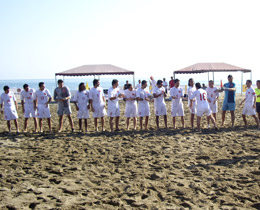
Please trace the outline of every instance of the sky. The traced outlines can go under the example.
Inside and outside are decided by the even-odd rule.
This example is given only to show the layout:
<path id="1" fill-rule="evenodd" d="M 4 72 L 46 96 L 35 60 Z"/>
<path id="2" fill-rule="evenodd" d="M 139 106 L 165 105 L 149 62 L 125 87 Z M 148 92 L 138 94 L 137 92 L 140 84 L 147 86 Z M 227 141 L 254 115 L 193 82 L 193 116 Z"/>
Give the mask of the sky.
<path id="1" fill-rule="evenodd" d="M 260 78 L 260 66 L 259 57 L 260 53 L 259 0 L 142 0 L 46 0 L 42 1 L 28 0 L 0 0 L 0 75 L 0 80 L 15 79 L 23 79 L 54 78 L 55 73 L 83 65 L 92 64 L 112 64 L 135 72 L 137 78 L 152 75 L 156 78 L 163 77 L 169 78 L 174 71 L 196 63 L 207 62 L 223 62 L 253 70 L 253 79 Z M 217 76 L 221 78 L 229 73 Z"/>

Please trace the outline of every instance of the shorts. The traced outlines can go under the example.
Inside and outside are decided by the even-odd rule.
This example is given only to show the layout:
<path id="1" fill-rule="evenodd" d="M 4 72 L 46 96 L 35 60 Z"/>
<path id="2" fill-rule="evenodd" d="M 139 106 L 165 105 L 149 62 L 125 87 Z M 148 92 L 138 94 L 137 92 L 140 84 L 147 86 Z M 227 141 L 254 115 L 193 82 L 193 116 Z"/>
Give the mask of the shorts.
<path id="1" fill-rule="evenodd" d="M 95 111 L 93 113 L 93 118 L 99 118 L 103 117 L 107 114 L 105 109 L 104 105 L 100 105 L 102 106 L 93 106 L 93 107 Z"/>
<path id="2" fill-rule="evenodd" d="M 4 108 L 4 119 L 8 121 L 18 119 L 18 116 L 17 112 L 15 108 Z"/>
<path id="3" fill-rule="evenodd" d="M 137 105 L 136 103 L 128 104 L 126 103 L 125 113 L 125 117 L 129 118 L 132 117 L 136 117 L 137 115 Z"/>
<path id="4" fill-rule="evenodd" d="M 24 113 L 24 117 L 27 118 L 32 118 L 30 117 L 35 118 L 36 116 L 36 110 L 34 110 L 34 105 L 32 104 L 33 105 L 25 106 L 24 110 L 25 108 Z"/>
<path id="5" fill-rule="evenodd" d="M 235 111 L 235 108 L 236 104 L 234 103 L 223 103 L 222 110 L 225 111 L 229 111 L 227 110 L 231 111 Z"/>
<path id="6" fill-rule="evenodd" d="M 258 112 L 259 114 L 260 110 L 260 102 L 256 102 L 256 112 Z"/>
<path id="7" fill-rule="evenodd" d="M 197 113 L 197 109 L 195 104 L 193 103 L 192 107 L 191 109 L 189 105 L 189 108 L 191 114 L 196 114 Z"/>
<path id="8" fill-rule="evenodd" d="M 119 117 L 120 115 L 120 107 L 108 107 L 108 113 L 109 117 Z"/>
<path id="9" fill-rule="evenodd" d="M 79 109 L 78 113 L 77 114 L 77 118 L 80 119 L 88 119 L 89 117 L 89 113 L 88 109 Z"/>
<path id="10" fill-rule="evenodd" d="M 218 112 L 218 105 L 216 101 L 215 104 L 211 103 L 209 103 L 210 108 L 212 112 L 213 114 L 214 112 L 214 114 Z"/>
<path id="11" fill-rule="evenodd" d="M 45 103 L 44 105 L 38 105 L 37 114 L 37 118 L 43 119 L 44 118 L 50 118 L 51 116 L 49 107 L 50 106 L 46 107 Z"/>
<path id="12" fill-rule="evenodd" d="M 172 104 L 172 106 L 171 113 L 172 117 L 181 116 L 185 116 L 184 113 L 183 103 L 179 103 L 181 104 Z"/>
<path id="13" fill-rule="evenodd" d="M 60 116 L 65 115 L 63 114 L 69 115 L 73 112 L 71 112 L 71 107 L 70 106 L 66 107 L 58 105 L 57 115 L 58 114 Z"/>
<path id="14" fill-rule="evenodd" d="M 253 104 L 251 103 L 245 103 L 245 105 L 242 111 L 242 114 L 245 115 L 250 115 L 248 116 L 256 115 L 256 111 L 253 107 Z"/>
<path id="15" fill-rule="evenodd" d="M 139 117 L 145 117 L 150 116 L 150 107 L 148 103 L 146 104 L 140 104 L 139 102 L 138 109 L 138 113 Z"/>
<path id="16" fill-rule="evenodd" d="M 197 108 L 197 115 L 198 117 L 202 117 L 205 112 L 206 116 L 210 116 L 212 112 L 209 106 L 205 106 L 207 107 L 201 107 Z"/>
<path id="17" fill-rule="evenodd" d="M 157 116 L 162 116 L 167 115 L 166 104 L 160 104 L 160 106 L 155 106 L 155 110 L 154 108 L 155 114 Z"/>

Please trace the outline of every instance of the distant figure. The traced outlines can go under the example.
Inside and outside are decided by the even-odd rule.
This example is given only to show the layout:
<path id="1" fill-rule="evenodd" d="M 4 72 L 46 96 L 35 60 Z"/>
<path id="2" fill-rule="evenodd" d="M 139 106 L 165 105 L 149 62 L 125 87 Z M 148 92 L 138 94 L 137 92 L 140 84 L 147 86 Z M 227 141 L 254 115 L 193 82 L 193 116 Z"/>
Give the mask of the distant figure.
<path id="1" fill-rule="evenodd" d="M 24 123 L 24 132 L 27 132 L 28 120 L 29 118 L 33 118 L 34 122 L 34 128 L 35 126 L 34 132 L 37 132 L 37 125 L 36 110 L 34 107 L 34 103 L 35 91 L 33 88 L 29 88 L 29 86 L 28 84 L 24 84 L 23 86 L 24 90 L 21 91 L 21 103 L 24 115 L 25 120 Z"/>
<path id="2" fill-rule="evenodd" d="M 54 99 L 58 104 L 58 108 L 57 113 L 59 117 L 59 125 L 58 132 L 60 132 L 62 131 L 63 121 L 63 115 L 66 114 L 69 120 L 72 132 L 74 131 L 74 126 L 73 121 L 71 117 L 71 111 L 70 102 L 71 94 L 69 88 L 65 86 L 63 80 L 59 79 L 61 80 L 58 80 L 58 86 L 54 91 Z"/>
<path id="3" fill-rule="evenodd" d="M 136 90 L 134 90 L 132 84 L 128 84 L 128 86 L 127 90 L 124 91 L 124 96 L 126 103 L 125 112 L 125 116 L 127 119 L 126 126 L 127 124 L 127 130 L 129 130 L 129 122 L 131 117 L 133 118 L 134 130 L 136 130 L 136 121 L 137 111 L 136 94 Z"/>
<path id="4" fill-rule="evenodd" d="M 260 129 L 259 124 L 259 119 L 257 118 L 255 109 L 256 107 L 256 96 L 255 91 L 252 87 L 252 82 L 251 80 L 247 80 L 246 85 L 247 87 L 246 94 L 245 98 L 241 101 L 240 105 L 242 105 L 245 101 L 244 109 L 243 107 L 242 115 L 245 126 L 246 128 L 247 126 L 246 114 L 247 115 L 252 116 L 255 120 L 259 129 Z"/>
<path id="5" fill-rule="evenodd" d="M 216 115 L 218 111 L 218 103 L 219 93 L 216 87 L 214 87 L 214 83 L 211 79 L 208 84 L 209 86 L 206 90 L 209 104 L 215 120 L 217 123 Z M 209 123 L 210 123 L 208 120 L 208 127 L 210 126 Z"/>
<path id="6" fill-rule="evenodd" d="M 37 117 L 39 118 L 39 122 L 40 132 L 43 132 L 42 127 L 42 119 L 47 118 L 47 120 L 49 128 L 49 132 L 51 132 L 52 127 L 51 126 L 51 115 L 49 105 L 52 99 L 52 97 L 48 89 L 45 88 L 45 86 L 44 82 L 40 82 L 39 84 L 39 88 L 35 93 L 34 103 L 34 107 L 35 111 L 37 108 Z"/>
<path id="7" fill-rule="evenodd" d="M 206 87 L 204 83 L 202 85 L 202 89 L 205 90 L 207 89 L 207 85 Z"/>
<path id="8" fill-rule="evenodd" d="M 136 90 L 140 88 L 141 88 L 141 80 L 138 80 L 138 83 L 135 87 Z"/>
<path id="9" fill-rule="evenodd" d="M 150 83 L 152 87 L 152 91 L 156 86 L 157 82 L 155 80 L 153 76 L 151 76 L 150 79 Z"/>
<path id="10" fill-rule="evenodd" d="M 175 86 L 173 77 L 172 76 L 170 82 L 169 80 L 169 85 L 170 89 L 174 87 Z"/>
<path id="11" fill-rule="evenodd" d="M 17 134 L 19 134 L 18 115 L 17 113 L 18 107 L 16 99 L 14 93 L 10 91 L 8 86 L 4 86 L 3 91 L 4 89 L 4 93 L 1 94 L 0 103 L 1 110 L 1 114 L 4 114 L 4 118 L 7 122 L 8 132 L 11 133 L 11 122 L 9 121 L 13 120 L 15 125 Z M 3 106 L 4 104 L 4 108 L 3 110 Z"/>
<path id="12" fill-rule="evenodd" d="M 126 90 L 128 87 L 129 82 L 130 81 L 126 80 L 126 84 L 124 84 L 124 86 L 123 90 Z"/>
<path id="13" fill-rule="evenodd" d="M 188 81 L 188 92 L 187 90 L 188 96 L 188 106 L 190 110 L 191 117 L 190 120 L 192 129 L 194 126 L 194 118 L 197 111 L 196 109 L 197 103 L 197 102 L 196 98 L 193 98 L 193 101 L 192 106 L 190 106 L 191 102 L 190 104 L 190 99 L 193 94 L 196 90 L 194 86 L 194 81 L 191 77 Z"/>
<path id="14" fill-rule="evenodd" d="M 165 78 L 163 78 L 163 86 L 165 90 L 166 95 L 168 91 L 167 92 L 168 84 Z"/>
<path id="15" fill-rule="evenodd" d="M 260 121 L 260 80 L 257 80 L 256 84 L 257 88 L 255 88 L 256 96 L 257 97 L 256 100 L 256 112 L 258 113 L 258 117 Z"/>

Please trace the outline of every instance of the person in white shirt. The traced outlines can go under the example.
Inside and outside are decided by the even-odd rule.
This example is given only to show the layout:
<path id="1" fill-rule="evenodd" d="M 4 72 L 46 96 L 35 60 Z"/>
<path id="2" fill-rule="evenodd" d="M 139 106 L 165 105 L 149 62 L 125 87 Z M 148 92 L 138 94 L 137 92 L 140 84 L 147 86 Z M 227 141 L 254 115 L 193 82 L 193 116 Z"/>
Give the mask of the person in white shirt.
<path id="1" fill-rule="evenodd" d="M 256 115 L 256 96 L 255 91 L 252 87 L 252 82 L 251 80 L 247 80 L 246 85 L 247 87 L 246 94 L 245 98 L 241 101 L 240 105 L 242 105 L 245 101 L 245 104 L 242 113 L 243 120 L 245 124 L 245 127 L 247 127 L 247 124 L 246 115 L 252 116 L 255 120 L 259 129 L 260 129 L 259 124 L 259 120 Z"/>
<path id="2" fill-rule="evenodd" d="M 24 115 L 25 119 L 24 124 L 24 132 L 27 132 L 28 120 L 29 118 L 33 118 L 34 122 L 34 132 L 37 132 L 37 124 L 36 111 L 34 108 L 34 99 L 35 91 L 33 88 L 29 88 L 29 86 L 28 84 L 24 84 L 23 86 L 24 90 L 21 91 L 21 102 L 22 108 Z"/>
<path id="3" fill-rule="evenodd" d="M 138 80 L 138 83 L 135 87 L 136 90 L 140 88 L 141 88 L 141 80 Z"/>
<path id="4" fill-rule="evenodd" d="M 188 96 L 188 106 L 190 110 L 191 117 L 190 118 L 191 126 L 193 129 L 194 125 L 194 118 L 197 110 L 196 109 L 197 102 L 195 97 L 193 100 L 192 106 L 190 106 L 191 102 L 190 104 L 190 98 L 192 95 L 196 90 L 196 88 L 194 86 L 194 81 L 191 77 L 188 82 L 188 88 L 187 92 Z"/>
<path id="5" fill-rule="evenodd" d="M 153 89 L 156 87 L 157 83 L 153 76 L 151 76 L 150 79 L 150 84 L 151 88 L 150 89 L 152 94 Z"/>
<path id="6" fill-rule="evenodd" d="M 40 132 L 43 132 L 42 127 L 42 119 L 47 118 L 47 120 L 49 128 L 49 132 L 51 132 L 52 127 L 51 126 L 51 115 L 49 105 L 52 99 L 51 95 L 48 89 L 45 88 L 45 86 L 44 82 L 40 82 L 39 85 L 39 89 L 35 92 L 34 101 L 34 107 L 35 111 L 37 108 L 37 117 L 39 118 L 39 122 Z"/>
<path id="7" fill-rule="evenodd" d="M 182 99 L 184 98 L 183 91 L 183 90 L 180 86 L 180 81 L 179 79 L 175 79 L 174 83 L 175 85 L 174 87 L 170 89 L 170 96 L 172 100 L 172 107 L 171 114 L 173 118 L 173 126 L 174 130 L 176 128 L 175 124 L 175 120 L 176 116 L 180 116 L 181 117 L 182 127 L 183 128 L 185 127 L 184 120 L 184 111 Z"/>
<path id="8" fill-rule="evenodd" d="M 109 123 L 110 125 L 111 132 L 113 132 L 114 131 L 113 124 L 113 120 L 115 117 L 115 131 L 117 131 L 119 130 L 119 125 L 120 111 L 119 98 L 122 98 L 123 96 L 124 95 L 120 93 L 120 89 L 118 87 L 118 80 L 114 79 L 112 82 L 112 86 L 108 91 L 108 113 L 110 117 Z"/>
<path id="9" fill-rule="evenodd" d="M 4 114 L 4 118 L 7 122 L 7 125 L 9 133 L 11 132 L 11 120 L 14 120 L 14 122 L 16 129 L 18 135 L 19 133 L 19 129 L 18 120 L 18 115 L 17 113 L 18 107 L 14 93 L 10 91 L 8 86 L 4 86 L 4 93 L 1 94 L 0 103 L 1 110 L 1 114 Z M 3 106 L 4 104 L 4 108 L 3 110 Z"/>
<path id="10" fill-rule="evenodd" d="M 195 86 L 196 86 L 196 90 L 189 99 L 190 101 L 190 107 L 192 107 L 194 102 L 193 99 L 196 98 L 197 100 L 197 127 L 199 132 L 201 131 L 200 126 L 201 117 L 202 117 L 204 113 L 205 113 L 208 119 L 211 119 L 212 122 L 216 130 L 217 130 L 217 128 L 215 120 L 212 115 L 212 112 L 209 106 L 209 104 L 207 100 L 207 92 L 201 88 L 201 84 L 200 83 L 196 83 Z"/>
<path id="11" fill-rule="evenodd" d="M 165 78 L 163 78 L 163 86 L 165 89 L 166 96 L 167 96 L 167 92 L 169 91 L 167 91 L 168 87 L 168 84 Z"/>
<path id="12" fill-rule="evenodd" d="M 157 86 L 153 88 L 154 105 L 154 109 L 156 117 L 156 121 L 157 129 L 159 129 L 159 116 L 164 116 L 165 129 L 166 127 L 167 129 L 167 113 L 166 106 L 164 98 L 166 96 L 165 89 L 163 86 L 163 82 L 162 80 L 158 80 L 157 82 Z"/>
<path id="13" fill-rule="evenodd" d="M 217 88 L 215 86 L 214 88 L 214 83 L 211 79 L 208 84 L 209 85 L 206 89 L 207 95 L 207 99 L 209 103 L 210 108 L 213 114 L 213 116 L 216 122 L 217 122 L 216 115 L 216 114 L 218 111 L 218 103 L 219 93 Z M 208 120 L 208 127 L 210 126 Z"/>
<path id="14" fill-rule="evenodd" d="M 79 118 L 79 131 L 82 132 L 82 119 L 84 119 L 85 127 L 85 132 L 87 132 L 88 128 L 87 120 L 89 117 L 89 111 L 90 107 L 89 100 L 89 92 L 90 91 L 86 90 L 86 87 L 84 83 L 80 83 L 79 86 L 78 91 L 77 91 L 75 96 L 74 97 L 74 103 L 78 112 L 77 115 L 78 120 Z"/>
<path id="15" fill-rule="evenodd" d="M 144 80 L 142 82 L 142 87 L 137 90 L 136 92 L 136 96 L 138 103 L 138 112 L 140 119 L 140 129 L 143 129 L 143 117 L 145 117 L 145 128 L 147 131 L 148 127 L 148 123 L 150 114 L 150 108 L 149 103 L 151 95 L 150 94 L 148 89 L 147 88 L 147 82 L 148 81 Z"/>
<path id="16" fill-rule="evenodd" d="M 136 121 L 137 111 L 136 94 L 136 90 L 134 90 L 132 84 L 128 84 L 128 86 L 126 90 L 124 92 L 124 96 L 126 103 L 125 112 L 125 116 L 127 119 L 126 123 L 127 125 L 127 130 L 129 130 L 129 122 L 131 117 L 133 118 L 134 130 L 136 130 Z"/>
<path id="17" fill-rule="evenodd" d="M 105 131 L 104 126 L 104 116 L 106 115 L 106 111 L 105 109 L 106 105 L 106 101 L 104 95 L 103 88 L 99 87 L 100 86 L 100 82 L 98 79 L 94 79 L 93 81 L 93 85 L 94 87 L 90 90 L 89 94 L 90 104 L 91 109 L 93 113 L 94 122 L 95 126 L 95 130 L 98 131 L 97 121 L 99 117 L 101 120 L 102 131 Z"/>

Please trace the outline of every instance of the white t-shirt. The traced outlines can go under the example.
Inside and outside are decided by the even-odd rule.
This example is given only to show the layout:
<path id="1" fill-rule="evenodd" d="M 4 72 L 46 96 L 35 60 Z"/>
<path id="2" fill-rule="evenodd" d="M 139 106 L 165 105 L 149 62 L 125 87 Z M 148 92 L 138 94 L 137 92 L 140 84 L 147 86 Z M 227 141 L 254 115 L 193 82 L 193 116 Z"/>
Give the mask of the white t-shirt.
<path id="1" fill-rule="evenodd" d="M 141 88 L 141 83 L 138 83 L 135 88 L 137 88 L 135 89 Z"/>
<path id="2" fill-rule="evenodd" d="M 248 103 L 253 104 L 254 102 L 254 98 L 256 97 L 255 90 L 251 87 L 247 89 L 246 92 L 246 98 L 245 103 Z"/>
<path id="3" fill-rule="evenodd" d="M 209 87 L 208 86 L 206 90 L 208 99 L 210 99 L 210 100 L 213 104 L 214 99 L 215 101 L 218 96 L 219 98 L 219 92 L 214 92 L 218 89 L 215 87 L 211 88 Z"/>
<path id="4" fill-rule="evenodd" d="M 188 97 L 188 106 L 190 106 L 190 99 L 193 94 L 196 90 L 196 88 L 194 87 L 189 86 L 187 91 Z M 197 104 L 196 99 L 196 97 L 194 101 L 193 100 L 193 105 L 196 105 Z"/>
<path id="5" fill-rule="evenodd" d="M 28 91 L 22 90 L 21 93 L 21 100 L 23 100 L 26 106 L 27 105 L 32 105 L 35 97 L 34 94 L 35 96 L 35 90 L 32 88 L 31 87 Z"/>
<path id="6" fill-rule="evenodd" d="M 134 98 L 135 99 L 136 97 L 136 90 L 132 90 L 132 91 L 129 90 L 125 90 L 124 93 L 125 98 L 128 99 Z M 131 101 L 126 101 L 126 104 L 135 104 L 136 102 L 136 100 Z"/>
<path id="7" fill-rule="evenodd" d="M 89 102 L 89 91 L 87 90 L 83 90 L 85 91 L 77 91 L 75 96 L 74 97 L 76 103 L 77 101 L 79 109 L 86 108 Z"/>
<path id="8" fill-rule="evenodd" d="M 201 88 L 197 90 L 196 90 L 189 99 L 191 99 L 191 100 L 195 98 L 196 98 L 197 104 L 198 109 L 200 107 L 210 106 L 209 105 L 207 99 L 207 92 Z"/>
<path id="9" fill-rule="evenodd" d="M 172 99 L 172 104 L 173 104 L 177 105 L 182 103 L 183 91 L 184 90 L 180 87 L 176 88 L 177 87 L 174 87 L 170 89 L 170 96 L 173 97 L 177 97 L 174 99 Z"/>
<path id="10" fill-rule="evenodd" d="M 157 83 L 155 80 L 151 80 L 152 89 L 154 89 L 156 87 Z"/>
<path id="11" fill-rule="evenodd" d="M 93 100 L 93 106 L 98 105 L 104 105 L 103 96 L 104 96 L 103 89 L 100 87 L 94 88 L 94 87 L 90 90 L 89 95 L 89 99 Z"/>
<path id="12" fill-rule="evenodd" d="M 159 88 L 156 86 L 153 90 L 153 94 L 160 95 L 161 96 L 159 96 L 160 97 L 154 98 L 154 100 L 155 104 L 159 106 L 162 104 L 165 104 L 164 96 L 165 88 L 163 87 Z M 163 94 L 161 95 L 160 94 Z"/>
<path id="13" fill-rule="evenodd" d="M 8 94 L 4 93 L 1 94 L 0 103 L 1 104 L 5 103 L 4 104 L 4 108 L 8 108 L 15 109 L 15 103 L 14 103 L 16 100 L 15 96 L 13 92 L 9 91 L 9 93 Z"/>
<path id="14" fill-rule="evenodd" d="M 167 88 L 168 84 L 167 81 L 163 81 L 163 87 L 166 88 Z"/>
<path id="15" fill-rule="evenodd" d="M 48 89 L 45 88 L 42 92 L 39 88 L 37 91 L 36 90 L 34 97 L 35 95 L 34 100 L 36 99 L 38 100 L 38 104 L 41 105 L 43 105 L 48 102 L 49 98 L 51 98 L 52 97 Z"/>
<path id="16" fill-rule="evenodd" d="M 117 107 L 118 105 L 118 99 L 119 101 L 118 97 L 120 93 L 120 89 L 119 88 L 115 88 L 111 87 L 110 89 L 109 87 L 108 94 L 108 106 L 111 107 Z M 110 98 L 114 98 L 112 97 L 117 97 L 113 100 L 110 100 Z"/>
<path id="17" fill-rule="evenodd" d="M 144 99 L 150 96 L 149 90 L 146 88 L 145 89 L 139 88 L 136 92 L 136 97 L 139 98 L 143 99 L 143 101 L 139 101 L 140 104 L 149 104 L 149 102 Z"/>

